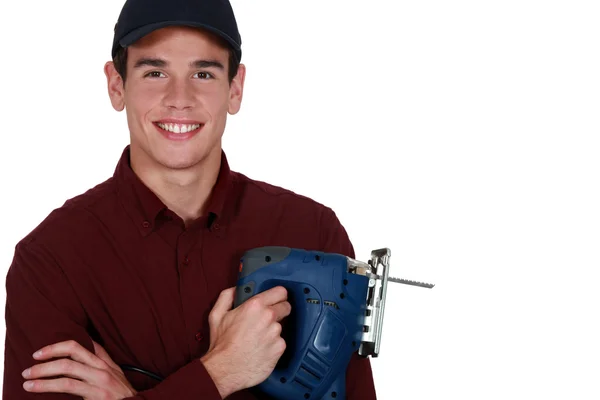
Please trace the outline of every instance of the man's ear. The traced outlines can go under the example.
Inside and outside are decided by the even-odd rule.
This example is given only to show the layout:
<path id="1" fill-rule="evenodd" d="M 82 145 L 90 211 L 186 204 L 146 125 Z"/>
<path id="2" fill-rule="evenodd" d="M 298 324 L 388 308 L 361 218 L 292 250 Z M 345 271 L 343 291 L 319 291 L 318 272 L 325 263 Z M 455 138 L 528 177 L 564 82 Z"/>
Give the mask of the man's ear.
<path id="1" fill-rule="evenodd" d="M 125 108 L 124 91 L 124 86 L 123 81 L 120 75 L 116 70 L 112 61 L 110 61 L 105 64 L 104 70 L 107 80 L 108 92 L 113 108 L 117 111 L 121 111 Z"/>
<path id="2" fill-rule="evenodd" d="M 246 69 L 244 64 L 240 64 L 236 75 L 233 79 L 230 85 L 229 96 L 229 106 L 228 110 L 229 114 L 233 115 L 237 113 L 240 109 L 243 95 L 243 91 Z"/>

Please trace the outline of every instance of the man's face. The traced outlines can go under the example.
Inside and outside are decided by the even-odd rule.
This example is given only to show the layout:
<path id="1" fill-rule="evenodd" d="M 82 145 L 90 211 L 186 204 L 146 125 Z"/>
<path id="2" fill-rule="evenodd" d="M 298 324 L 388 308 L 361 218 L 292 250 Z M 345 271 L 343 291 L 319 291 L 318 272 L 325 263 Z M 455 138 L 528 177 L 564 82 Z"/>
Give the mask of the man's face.
<path id="1" fill-rule="evenodd" d="M 154 165 L 174 169 L 193 167 L 210 155 L 215 159 L 220 156 L 221 138 L 225 128 L 227 115 L 237 113 L 241 102 L 245 69 L 242 64 L 231 86 L 228 80 L 228 65 L 229 53 L 209 34 L 196 29 L 183 27 L 169 27 L 154 31 L 128 48 L 126 81 L 124 85 L 110 62 L 105 68 L 113 107 L 118 110 L 125 108 L 130 132 L 132 154 L 146 166 Z"/>

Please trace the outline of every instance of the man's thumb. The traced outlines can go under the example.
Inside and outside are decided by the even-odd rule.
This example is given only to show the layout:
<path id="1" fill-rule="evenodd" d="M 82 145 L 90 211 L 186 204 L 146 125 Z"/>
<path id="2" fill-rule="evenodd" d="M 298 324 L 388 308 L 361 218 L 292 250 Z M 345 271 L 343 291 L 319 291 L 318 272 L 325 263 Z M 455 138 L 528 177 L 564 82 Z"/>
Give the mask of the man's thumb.
<path id="1" fill-rule="evenodd" d="M 219 325 L 225 314 L 233 308 L 234 297 L 235 293 L 235 287 L 231 287 L 222 291 L 219 296 L 209 315 L 209 322 L 210 326 L 215 328 Z"/>

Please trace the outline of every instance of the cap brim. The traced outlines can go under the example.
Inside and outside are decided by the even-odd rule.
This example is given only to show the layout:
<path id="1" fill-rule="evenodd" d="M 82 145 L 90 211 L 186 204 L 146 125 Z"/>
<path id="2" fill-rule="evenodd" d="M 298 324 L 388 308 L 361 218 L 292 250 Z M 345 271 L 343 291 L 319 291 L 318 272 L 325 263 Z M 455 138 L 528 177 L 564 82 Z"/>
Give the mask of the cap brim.
<path id="1" fill-rule="evenodd" d="M 146 25 L 136 29 L 124 36 L 118 43 L 123 47 L 127 47 L 134 43 L 143 37 L 158 29 L 170 26 L 187 26 L 191 27 L 202 28 L 214 33 L 228 42 L 236 51 L 240 52 L 240 47 L 235 40 L 223 32 L 209 25 L 191 21 L 163 21 L 157 23 Z"/>

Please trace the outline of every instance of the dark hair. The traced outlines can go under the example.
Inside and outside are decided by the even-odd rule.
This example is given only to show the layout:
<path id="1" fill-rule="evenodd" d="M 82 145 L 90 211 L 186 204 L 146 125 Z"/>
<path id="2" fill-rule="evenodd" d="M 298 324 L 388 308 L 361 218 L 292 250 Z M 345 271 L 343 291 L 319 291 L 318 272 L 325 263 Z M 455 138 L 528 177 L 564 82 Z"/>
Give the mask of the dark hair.
<path id="1" fill-rule="evenodd" d="M 121 77 L 125 84 L 126 76 L 127 54 L 127 49 L 120 47 L 117 51 L 113 60 L 114 65 L 116 70 Z M 236 53 L 228 45 L 224 44 L 227 47 L 229 55 L 228 60 L 228 80 L 230 84 L 237 73 L 240 62 L 237 58 Z"/>

